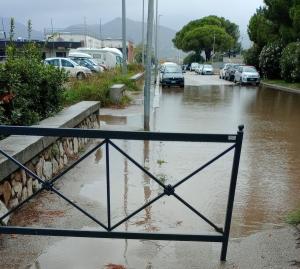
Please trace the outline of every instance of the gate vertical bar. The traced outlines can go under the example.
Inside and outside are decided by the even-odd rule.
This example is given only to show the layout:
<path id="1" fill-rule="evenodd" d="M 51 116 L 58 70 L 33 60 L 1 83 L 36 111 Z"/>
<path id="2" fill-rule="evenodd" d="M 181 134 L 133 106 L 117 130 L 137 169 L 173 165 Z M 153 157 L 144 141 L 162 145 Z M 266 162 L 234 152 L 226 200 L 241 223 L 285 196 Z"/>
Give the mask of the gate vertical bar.
<path id="1" fill-rule="evenodd" d="M 109 139 L 106 139 L 106 171 L 107 195 L 107 215 L 108 227 L 108 231 L 112 230 L 111 229 L 111 219 L 110 196 L 110 170 L 109 153 Z"/>
<path id="2" fill-rule="evenodd" d="M 239 129 L 237 133 L 236 147 L 235 147 L 233 163 L 231 175 L 231 178 L 229 192 L 227 207 L 225 224 L 224 231 L 224 237 L 222 245 L 221 256 L 221 261 L 226 261 L 226 259 L 228 244 L 232 214 L 235 195 L 236 185 L 240 159 L 242 144 L 243 138 L 243 134 L 244 126 L 242 125 L 238 127 Z"/>

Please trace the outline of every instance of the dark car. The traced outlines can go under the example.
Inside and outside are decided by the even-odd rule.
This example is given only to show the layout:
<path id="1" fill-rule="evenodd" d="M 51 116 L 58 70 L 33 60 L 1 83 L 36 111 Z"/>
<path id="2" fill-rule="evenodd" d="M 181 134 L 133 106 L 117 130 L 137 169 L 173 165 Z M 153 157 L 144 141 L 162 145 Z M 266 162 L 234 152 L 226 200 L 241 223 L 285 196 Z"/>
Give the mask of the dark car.
<path id="1" fill-rule="evenodd" d="M 184 76 L 182 70 L 180 66 L 166 66 L 162 74 L 162 78 L 161 83 L 162 87 L 169 86 L 167 87 L 174 86 L 180 86 L 182 89 L 184 86 Z"/>
<path id="2" fill-rule="evenodd" d="M 230 66 L 225 72 L 225 80 L 233 81 L 235 76 L 235 72 L 237 71 L 240 66 L 244 66 L 241 64 L 234 64 Z"/>

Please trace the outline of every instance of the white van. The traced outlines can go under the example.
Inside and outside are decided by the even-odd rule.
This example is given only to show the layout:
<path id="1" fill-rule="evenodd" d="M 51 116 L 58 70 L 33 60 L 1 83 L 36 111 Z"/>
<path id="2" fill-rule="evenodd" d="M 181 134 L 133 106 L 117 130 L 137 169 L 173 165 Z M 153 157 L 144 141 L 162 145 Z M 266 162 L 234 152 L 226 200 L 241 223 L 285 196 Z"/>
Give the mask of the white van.
<path id="1" fill-rule="evenodd" d="M 99 64 L 101 64 L 106 66 L 109 68 L 114 68 L 122 63 L 122 58 L 111 52 L 106 51 L 102 49 L 88 48 L 76 48 L 78 49 L 73 49 L 68 53 L 80 52 L 88 54 Z"/>
<path id="2" fill-rule="evenodd" d="M 95 61 L 94 60 L 91 55 L 85 53 L 79 52 L 70 52 L 68 55 L 68 57 L 79 64 L 88 68 L 91 69 L 92 72 L 96 72 L 96 73 L 105 71 L 103 70 L 105 69 L 101 66 Z"/>

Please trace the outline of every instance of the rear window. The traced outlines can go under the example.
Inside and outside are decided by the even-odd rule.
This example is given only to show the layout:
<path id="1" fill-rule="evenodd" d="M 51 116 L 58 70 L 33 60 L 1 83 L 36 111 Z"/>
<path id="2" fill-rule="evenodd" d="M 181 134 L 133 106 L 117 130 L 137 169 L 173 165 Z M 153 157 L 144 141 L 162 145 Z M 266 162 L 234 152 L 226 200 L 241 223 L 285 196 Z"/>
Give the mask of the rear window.
<path id="1" fill-rule="evenodd" d="M 168 73 L 181 73 L 182 71 L 180 67 L 176 66 L 168 66 L 165 68 L 165 72 Z"/>
<path id="2" fill-rule="evenodd" d="M 257 72 L 257 70 L 253 67 L 244 67 L 243 70 L 245 72 Z"/>
<path id="3" fill-rule="evenodd" d="M 55 66 L 59 67 L 59 59 L 53 59 L 51 60 L 47 60 L 47 63 L 53 66 Z"/>

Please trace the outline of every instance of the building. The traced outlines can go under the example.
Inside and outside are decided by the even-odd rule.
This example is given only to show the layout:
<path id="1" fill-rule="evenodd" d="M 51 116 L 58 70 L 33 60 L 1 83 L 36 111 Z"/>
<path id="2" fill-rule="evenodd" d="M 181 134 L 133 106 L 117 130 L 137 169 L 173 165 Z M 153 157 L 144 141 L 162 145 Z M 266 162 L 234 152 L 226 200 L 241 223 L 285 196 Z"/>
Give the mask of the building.
<path id="1" fill-rule="evenodd" d="M 109 38 L 105 39 L 101 39 L 91 34 L 86 34 L 88 35 L 77 33 L 69 32 L 65 32 L 57 30 L 53 33 L 54 34 L 48 32 L 50 31 L 45 30 L 46 39 L 51 40 L 58 42 L 80 42 L 82 45 L 83 43 L 82 47 L 91 48 L 95 48 L 100 49 L 106 47 L 112 48 L 116 48 L 122 51 L 122 39 L 113 39 Z M 128 40 L 127 43 L 127 59 L 130 64 L 134 61 L 134 44 L 133 42 Z"/>
<path id="2" fill-rule="evenodd" d="M 70 41 L 69 42 L 63 41 L 52 41 L 48 42 L 44 41 L 34 40 L 30 42 L 33 42 L 41 47 L 44 59 L 50 57 L 65 57 L 67 56 L 70 49 L 75 49 L 83 46 L 84 45 L 80 42 Z M 7 45 L 11 42 L 7 40 L 0 40 L 0 61 L 6 57 L 5 53 Z M 16 40 L 18 41 L 13 41 L 13 44 L 18 48 L 20 48 L 27 44 L 28 44 L 29 40 Z"/>

